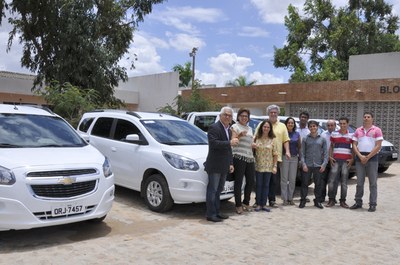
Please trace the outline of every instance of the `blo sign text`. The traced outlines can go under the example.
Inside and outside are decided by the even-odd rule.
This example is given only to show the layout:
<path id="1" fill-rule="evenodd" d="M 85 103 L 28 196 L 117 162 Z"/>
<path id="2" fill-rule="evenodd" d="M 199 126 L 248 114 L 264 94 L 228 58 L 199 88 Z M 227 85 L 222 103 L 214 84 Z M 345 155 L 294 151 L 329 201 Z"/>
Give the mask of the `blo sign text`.
<path id="1" fill-rule="evenodd" d="M 400 85 L 397 85 L 393 86 L 380 86 L 380 93 L 385 93 L 389 94 L 394 93 L 400 93 Z"/>

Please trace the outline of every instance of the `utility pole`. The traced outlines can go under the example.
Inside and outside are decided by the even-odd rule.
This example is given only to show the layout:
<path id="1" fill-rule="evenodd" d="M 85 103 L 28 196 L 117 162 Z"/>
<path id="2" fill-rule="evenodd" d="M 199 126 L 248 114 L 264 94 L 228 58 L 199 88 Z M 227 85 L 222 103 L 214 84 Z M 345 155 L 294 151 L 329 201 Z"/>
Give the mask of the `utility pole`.
<path id="1" fill-rule="evenodd" d="M 189 53 L 190 57 L 192 57 L 193 58 L 192 63 L 192 90 L 194 89 L 195 73 L 195 59 L 196 53 L 198 49 L 197 47 L 193 47 L 192 51 Z"/>

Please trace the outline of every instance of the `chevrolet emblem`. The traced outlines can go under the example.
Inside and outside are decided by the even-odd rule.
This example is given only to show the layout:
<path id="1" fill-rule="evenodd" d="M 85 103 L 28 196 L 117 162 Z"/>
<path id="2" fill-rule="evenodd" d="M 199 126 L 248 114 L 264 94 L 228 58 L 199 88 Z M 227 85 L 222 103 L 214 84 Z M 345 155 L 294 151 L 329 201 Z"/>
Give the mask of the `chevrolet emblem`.
<path id="1" fill-rule="evenodd" d="M 76 178 L 74 177 L 64 177 L 60 179 L 59 178 L 58 183 L 61 184 L 66 185 L 70 185 L 76 182 Z"/>

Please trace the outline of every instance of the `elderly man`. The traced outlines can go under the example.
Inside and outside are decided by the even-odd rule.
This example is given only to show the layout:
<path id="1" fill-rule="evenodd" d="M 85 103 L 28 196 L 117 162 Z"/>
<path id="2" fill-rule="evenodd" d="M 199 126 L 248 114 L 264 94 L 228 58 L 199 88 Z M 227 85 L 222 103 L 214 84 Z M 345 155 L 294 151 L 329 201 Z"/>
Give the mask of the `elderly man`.
<path id="1" fill-rule="evenodd" d="M 230 125 L 232 121 L 233 110 L 229 107 L 223 107 L 220 112 L 220 120 L 210 126 L 208 132 L 209 152 L 205 164 L 205 170 L 208 174 L 209 181 L 207 186 L 206 201 L 206 217 L 208 221 L 215 222 L 220 222 L 224 219 L 229 217 L 220 213 L 220 196 L 225 184 L 226 176 L 234 171 L 232 150 L 231 146 L 234 146 L 238 144 L 238 138 L 231 139 Z"/>
<path id="2" fill-rule="evenodd" d="M 327 130 L 321 133 L 321 136 L 326 140 L 328 152 L 329 152 L 331 144 L 331 137 L 332 133 L 336 130 L 336 121 L 333 119 L 328 119 L 326 124 L 327 126 Z M 321 202 L 322 204 L 325 200 L 327 193 L 327 188 L 328 180 L 331 168 L 331 167 L 330 163 L 328 163 L 323 174 L 322 173 L 321 184 L 322 187 L 321 192 Z"/>
<path id="3" fill-rule="evenodd" d="M 291 156 L 289 146 L 290 139 L 288 133 L 287 129 L 284 123 L 281 123 L 278 119 L 278 115 L 280 112 L 279 106 L 275 105 L 269 105 L 267 108 L 267 113 L 269 117 L 269 121 L 271 122 L 273 127 L 273 131 L 276 137 L 275 140 L 277 143 L 278 158 L 278 162 L 277 173 L 272 175 L 270 180 L 268 200 L 269 200 L 269 205 L 274 208 L 278 207 L 276 200 L 276 194 L 277 186 L 280 181 L 280 169 L 282 161 L 282 157 L 283 147 L 285 150 L 285 155 L 289 160 Z M 256 132 L 260 129 L 258 125 Z"/>

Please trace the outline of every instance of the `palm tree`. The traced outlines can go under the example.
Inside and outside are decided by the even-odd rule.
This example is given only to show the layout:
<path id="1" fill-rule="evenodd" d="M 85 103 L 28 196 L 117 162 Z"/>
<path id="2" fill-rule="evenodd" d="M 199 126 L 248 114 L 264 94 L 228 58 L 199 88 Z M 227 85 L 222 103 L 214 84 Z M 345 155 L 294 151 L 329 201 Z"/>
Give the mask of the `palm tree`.
<path id="1" fill-rule="evenodd" d="M 179 78 L 180 82 L 179 87 L 189 87 L 190 82 L 191 84 L 192 75 L 192 71 L 191 66 L 192 66 L 191 62 L 186 62 L 183 67 L 181 64 L 177 64 L 172 68 L 173 70 L 174 71 L 179 73 Z"/>
<path id="2" fill-rule="evenodd" d="M 248 82 L 247 81 L 246 77 L 241 75 L 233 81 L 229 81 L 224 85 L 228 86 L 232 86 L 236 87 L 241 86 L 251 86 L 256 84 L 258 82 L 255 80 Z"/>

